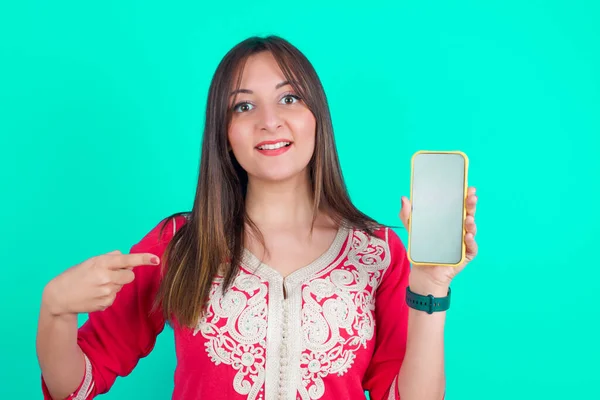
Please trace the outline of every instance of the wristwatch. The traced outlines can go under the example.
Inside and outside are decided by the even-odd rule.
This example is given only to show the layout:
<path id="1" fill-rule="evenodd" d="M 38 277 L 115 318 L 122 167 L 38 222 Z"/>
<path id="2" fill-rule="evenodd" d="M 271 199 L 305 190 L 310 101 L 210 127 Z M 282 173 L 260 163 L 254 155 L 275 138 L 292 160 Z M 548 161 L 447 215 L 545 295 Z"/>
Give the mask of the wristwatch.
<path id="1" fill-rule="evenodd" d="M 406 301 L 409 307 L 420 311 L 424 311 L 431 315 L 434 312 L 439 312 L 448 310 L 450 306 L 450 299 L 451 291 L 449 287 L 447 296 L 443 297 L 435 297 L 430 294 L 425 296 L 411 292 L 409 285 L 406 290 Z"/>

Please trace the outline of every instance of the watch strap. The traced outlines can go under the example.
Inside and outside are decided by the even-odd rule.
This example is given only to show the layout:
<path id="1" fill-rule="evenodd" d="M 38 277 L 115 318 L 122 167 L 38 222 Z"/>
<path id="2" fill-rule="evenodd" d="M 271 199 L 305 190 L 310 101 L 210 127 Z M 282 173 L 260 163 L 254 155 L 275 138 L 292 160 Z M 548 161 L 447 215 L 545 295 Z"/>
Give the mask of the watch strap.
<path id="1" fill-rule="evenodd" d="M 409 285 L 406 290 L 406 301 L 409 307 L 420 311 L 424 311 L 431 315 L 434 312 L 439 312 L 448 310 L 450 306 L 451 289 L 449 287 L 447 296 L 443 297 L 435 297 L 430 294 L 426 296 L 415 293 L 411 291 Z"/>

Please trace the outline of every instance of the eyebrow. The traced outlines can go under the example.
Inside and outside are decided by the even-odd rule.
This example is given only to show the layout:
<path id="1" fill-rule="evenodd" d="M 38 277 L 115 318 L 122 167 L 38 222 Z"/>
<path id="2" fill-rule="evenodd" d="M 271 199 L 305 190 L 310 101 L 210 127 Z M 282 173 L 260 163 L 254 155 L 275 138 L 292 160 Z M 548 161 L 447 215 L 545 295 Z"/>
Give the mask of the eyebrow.
<path id="1" fill-rule="evenodd" d="M 240 88 L 240 89 L 235 90 L 230 93 L 230 96 L 234 95 L 238 93 L 252 94 L 254 93 L 252 90 Z M 277 84 L 275 87 L 276 90 L 279 89 L 284 86 L 292 84 L 290 82 L 286 80 Z"/>

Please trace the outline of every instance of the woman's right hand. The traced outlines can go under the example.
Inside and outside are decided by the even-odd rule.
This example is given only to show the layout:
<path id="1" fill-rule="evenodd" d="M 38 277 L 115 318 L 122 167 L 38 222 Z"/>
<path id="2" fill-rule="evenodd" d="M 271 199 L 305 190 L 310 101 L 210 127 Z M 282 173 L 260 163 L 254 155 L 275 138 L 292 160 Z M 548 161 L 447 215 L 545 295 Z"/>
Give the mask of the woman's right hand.
<path id="1" fill-rule="evenodd" d="M 133 268 L 144 265 L 157 265 L 161 262 L 156 255 L 148 253 L 123 254 L 119 251 L 114 251 L 109 253 L 93 257 L 65 271 L 53 279 L 46 285 L 43 295 L 43 304 L 51 314 L 57 316 L 71 314 L 87 313 L 104 310 L 113 304 L 117 294 L 123 286 L 133 281 L 135 277 Z"/>

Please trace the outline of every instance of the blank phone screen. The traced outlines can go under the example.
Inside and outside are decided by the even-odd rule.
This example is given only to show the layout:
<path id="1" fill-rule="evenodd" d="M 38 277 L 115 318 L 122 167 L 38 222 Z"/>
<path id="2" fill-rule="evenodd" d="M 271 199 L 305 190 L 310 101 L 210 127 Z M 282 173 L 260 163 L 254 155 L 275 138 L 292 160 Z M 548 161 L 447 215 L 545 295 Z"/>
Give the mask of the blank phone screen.
<path id="1" fill-rule="evenodd" d="M 413 168 L 411 202 L 412 206 L 409 251 L 412 261 L 419 263 L 454 264 L 459 263 L 462 257 L 465 190 L 466 168 L 466 160 L 461 154 L 427 153 L 422 153 L 415 156 L 413 162 Z"/>

